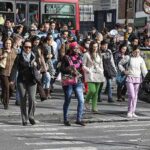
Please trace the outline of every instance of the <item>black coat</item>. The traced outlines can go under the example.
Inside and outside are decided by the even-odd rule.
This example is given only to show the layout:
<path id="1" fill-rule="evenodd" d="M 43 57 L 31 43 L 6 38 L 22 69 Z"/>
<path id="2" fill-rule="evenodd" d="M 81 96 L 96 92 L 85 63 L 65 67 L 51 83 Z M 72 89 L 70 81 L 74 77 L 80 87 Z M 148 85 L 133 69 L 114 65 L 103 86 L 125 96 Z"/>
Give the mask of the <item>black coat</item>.
<path id="1" fill-rule="evenodd" d="M 31 64 L 35 61 L 35 55 L 32 53 L 31 55 L 30 62 L 26 62 L 23 57 L 22 52 L 20 55 L 19 53 L 15 60 L 14 65 L 13 65 L 10 78 L 11 78 L 11 81 L 15 81 L 16 75 L 18 70 L 18 73 L 17 82 L 20 82 L 30 85 L 36 84 L 36 82 L 33 72 L 33 68 Z"/>

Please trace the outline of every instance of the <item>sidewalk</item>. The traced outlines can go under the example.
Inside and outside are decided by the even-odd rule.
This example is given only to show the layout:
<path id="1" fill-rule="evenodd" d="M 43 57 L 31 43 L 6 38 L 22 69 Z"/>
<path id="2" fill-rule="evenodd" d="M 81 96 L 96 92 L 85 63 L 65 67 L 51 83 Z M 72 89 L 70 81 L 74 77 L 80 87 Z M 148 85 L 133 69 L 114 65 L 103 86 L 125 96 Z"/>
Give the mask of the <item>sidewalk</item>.
<path id="1" fill-rule="evenodd" d="M 85 110 L 84 116 L 84 120 L 89 123 L 98 122 L 104 122 L 123 121 L 127 121 L 134 120 L 126 117 L 127 109 L 127 100 L 124 102 L 119 102 L 115 101 L 114 103 L 108 103 L 106 100 L 106 95 L 102 95 L 103 102 L 98 102 L 98 114 L 94 114 L 91 112 L 86 112 Z M 61 89 L 61 85 L 58 83 L 56 83 L 54 93 L 52 93 L 52 98 L 48 100 L 41 102 L 40 99 L 37 99 L 37 105 L 35 113 L 35 118 L 39 120 L 40 121 L 46 121 L 50 122 L 53 121 L 58 122 L 62 122 L 63 116 L 62 118 L 63 114 L 62 112 L 64 99 L 62 90 Z M 15 105 L 15 98 L 13 98 L 10 102 L 9 108 L 8 110 L 4 110 L 2 104 L 0 104 L 0 120 L 7 119 L 16 119 L 20 118 L 20 107 Z M 140 121 L 149 120 L 150 120 L 150 104 L 140 101 L 138 101 L 137 108 L 137 113 L 135 113 L 139 116 L 136 120 Z M 69 116 L 71 120 L 75 120 L 76 116 L 76 114 L 77 100 L 73 98 L 71 103 L 70 106 Z M 114 100 L 116 100 L 115 96 L 114 95 Z M 115 89 L 113 91 L 115 94 Z"/>

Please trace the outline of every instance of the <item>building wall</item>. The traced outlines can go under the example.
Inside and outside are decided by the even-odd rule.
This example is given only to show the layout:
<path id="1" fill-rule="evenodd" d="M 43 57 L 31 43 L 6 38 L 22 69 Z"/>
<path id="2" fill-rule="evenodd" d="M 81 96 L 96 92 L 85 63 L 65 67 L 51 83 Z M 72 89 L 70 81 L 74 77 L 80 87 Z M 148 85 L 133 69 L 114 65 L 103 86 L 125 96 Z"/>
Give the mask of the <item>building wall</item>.
<path id="1" fill-rule="evenodd" d="M 126 13 L 125 6 L 126 0 L 79 0 L 80 5 L 91 5 L 93 7 L 92 10 L 91 14 L 94 16 L 90 18 L 93 18 L 93 20 L 89 20 L 90 23 L 91 21 L 93 25 L 96 25 L 96 21 L 97 22 L 99 21 L 94 20 L 95 19 L 98 18 L 105 18 L 100 16 L 102 12 L 103 13 L 107 13 L 103 15 L 107 15 L 108 10 L 116 10 L 116 23 L 119 23 L 124 24 L 125 22 L 125 11 Z M 142 22 L 142 17 L 144 22 L 144 17 L 146 18 L 147 22 L 150 22 L 150 15 L 144 13 L 143 8 L 143 1 L 145 0 L 128 0 L 128 7 L 127 14 L 128 22 L 129 24 L 133 24 L 138 21 L 138 22 L 141 20 L 138 20 L 140 17 Z M 107 19 L 102 19 L 103 23 L 104 25 L 106 20 Z M 96 16 L 98 12 L 99 14 L 100 15 Z M 84 24 L 84 21 L 81 23 Z M 104 17 L 106 18 L 106 16 Z"/>
<path id="2" fill-rule="evenodd" d="M 124 19 L 125 17 L 125 8 L 126 0 L 119 0 L 118 3 L 118 19 Z M 135 5 L 134 7 L 134 2 L 132 3 L 132 7 L 133 8 L 128 8 L 128 14 L 127 14 L 129 19 L 135 18 L 134 17 L 134 9 Z M 127 6 L 129 7 L 129 5 Z M 133 1 L 135 0 L 132 0 Z M 130 0 L 129 0 L 129 1 L 130 1 Z"/>
<path id="3" fill-rule="evenodd" d="M 106 26 L 108 28 L 113 28 L 116 23 L 117 18 L 118 14 L 117 3 L 118 5 L 118 0 L 81 0 L 79 1 L 80 7 L 80 12 L 81 28 L 84 26 L 83 30 L 85 28 L 90 21 L 97 29 L 102 30 L 102 28 Z M 87 12 L 88 8 L 89 6 L 89 12 Z"/>

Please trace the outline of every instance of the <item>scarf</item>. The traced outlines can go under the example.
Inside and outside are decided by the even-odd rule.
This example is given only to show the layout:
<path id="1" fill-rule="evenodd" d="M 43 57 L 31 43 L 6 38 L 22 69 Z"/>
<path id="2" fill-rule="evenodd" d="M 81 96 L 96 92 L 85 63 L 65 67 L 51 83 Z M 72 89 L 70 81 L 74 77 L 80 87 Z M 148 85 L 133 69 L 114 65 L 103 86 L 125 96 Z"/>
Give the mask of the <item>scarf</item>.
<path id="1" fill-rule="evenodd" d="M 23 57 L 26 62 L 30 62 L 31 55 L 32 53 L 31 52 L 29 53 L 28 54 L 23 51 L 22 53 Z"/>

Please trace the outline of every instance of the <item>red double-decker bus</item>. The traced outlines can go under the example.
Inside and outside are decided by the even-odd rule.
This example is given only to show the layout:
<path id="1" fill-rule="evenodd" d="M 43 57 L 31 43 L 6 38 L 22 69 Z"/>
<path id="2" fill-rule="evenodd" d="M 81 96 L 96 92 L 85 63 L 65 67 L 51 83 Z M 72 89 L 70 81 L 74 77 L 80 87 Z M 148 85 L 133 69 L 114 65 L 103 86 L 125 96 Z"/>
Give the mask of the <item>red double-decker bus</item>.
<path id="1" fill-rule="evenodd" d="M 13 20 L 16 22 L 18 18 L 17 17 L 25 24 L 29 26 L 31 24 L 36 22 L 37 23 L 42 23 L 47 21 L 54 20 L 64 24 L 72 23 L 73 29 L 75 30 L 79 30 L 80 25 L 79 24 L 80 19 L 79 18 L 79 4 L 78 0 L 4 0 L 0 0 L 0 15 L 1 13 L 4 19 L 6 19 L 7 18 Z"/>

